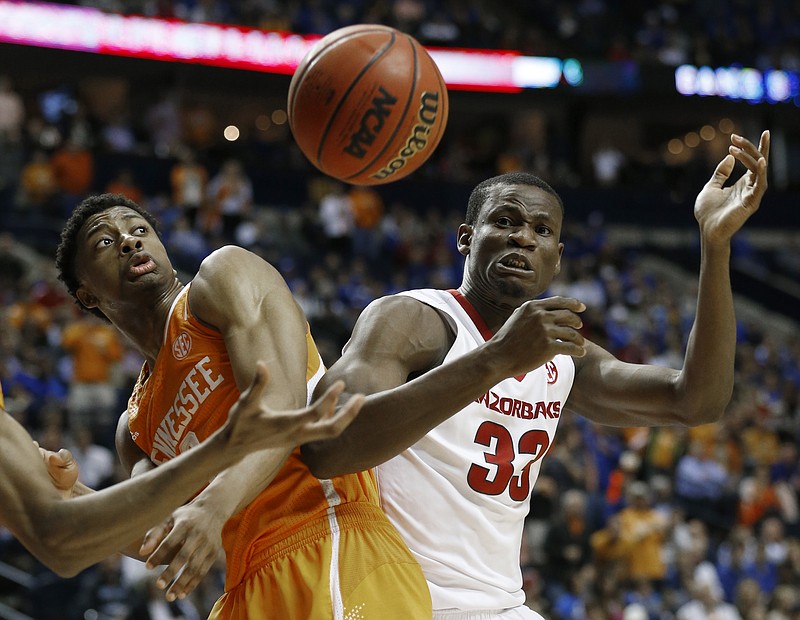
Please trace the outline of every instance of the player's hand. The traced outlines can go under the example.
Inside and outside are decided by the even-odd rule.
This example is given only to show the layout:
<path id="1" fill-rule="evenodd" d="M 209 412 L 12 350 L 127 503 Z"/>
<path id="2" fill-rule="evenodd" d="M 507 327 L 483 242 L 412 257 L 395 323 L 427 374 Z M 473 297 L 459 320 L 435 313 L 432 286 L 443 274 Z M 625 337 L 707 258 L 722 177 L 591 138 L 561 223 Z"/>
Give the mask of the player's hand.
<path id="1" fill-rule="evenodd" d="M 578 330 L 582 327 L 582 321 L 578 313 L 585 311 L 585 305 L 577 299 L 557 296 L 544 299 L 527 301 L 514 311 L 509 319 L 503 326 L 486 344 L 493 352 L 498 362 L 505 370 L 505 376 L 513 376 L 524 373 L 541 366 L 558 354 L 562 354 L 582 357 L 585 353 L 585 340 Z"/>
<path id="2" fill-rule="evenodd" d="M 715 244 L 729 243 L 731 238 L 751 215 L 757 211 L 767 187 L 767 172 L 770 142 L 770 131 L 764 131 L 761 135 L 758 149 L 748 140 L 735 134 L 731 136 L 731 144 L 728 155 L 719 163 L 712 176 L 696 199 L 694 211 L 702 235 L 705 240 Z M 723 187 L 732 174 L 736 161 L 740 162 L 748 169 L 733 185 Z"/>
<path id="3" fill-rule="evenodd" d="M 170 601 L 187 596 L 198 584 L 210 569 L 222 551 L 222 541 L 221 534 L 225 520 L 218 518 L 214 512 L 192 502 L 175 510 L 169 519 L 147 532 L 139 552 L 143 556 L 148 556 L 146 563 L 150 569 L 163 564 L 168 565 L 156 581 L 156 585 L 162 589 L 169 587 L 166 592 L 166 599 Z"/>
<path id="4" fill-rule="evenodd" d="M 52 484 L 64 498 L 71 498 L 74 486 L 77 482 L 79 477 L 79 469 L 78 465 L 70 451 L 64 448 L 60 449 L 57 453 L 41 447 L 37 442 L 34 442 L 39 451 L 51 480 Z"/>
<path id="5" fill-rule="evenodd" d="M 354 419 L 364 402 L 364 396 L 359 394 L 353 396 L 337 411 L 338 399 L 344 388 L 344 382 L 338 380 L 319 398 L 312 405 L 298 410 L 280 411 L 269 408 L 263 402 L 263 396 L 268 380 L 268 373 L 265 364 L 258 362 L 254 381 L 241 395 L 236 404 L 231 408 L 225 430 L 229 449 L 238 454 L 255 450 L 274 447 L 297 446 L 309 442 L 333 438 L 339 435 Z"/>

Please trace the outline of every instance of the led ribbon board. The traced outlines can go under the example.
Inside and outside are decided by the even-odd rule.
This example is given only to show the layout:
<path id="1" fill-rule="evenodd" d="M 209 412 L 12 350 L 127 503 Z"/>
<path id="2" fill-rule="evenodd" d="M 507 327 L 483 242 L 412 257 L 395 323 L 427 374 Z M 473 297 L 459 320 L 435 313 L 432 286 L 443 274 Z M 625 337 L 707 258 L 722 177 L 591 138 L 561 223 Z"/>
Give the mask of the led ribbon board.
<path id="1" fill-rule="evenodd" d="M 64 5 L 0 0 L 0 42 L 101 54 L 199 64 L 290 75 L 310 48 L 320 37 L 218 24 L 198 23 L 105 13 L 97 9 Z M 430 52 L 450 89 L 514 92 L 529 88 L 552 88 L 560 84 L 576 86 L 582 82 L 582 68 L 577 60 L 520 56 L 519 52 L 470 49 L 430 48 Z"/>

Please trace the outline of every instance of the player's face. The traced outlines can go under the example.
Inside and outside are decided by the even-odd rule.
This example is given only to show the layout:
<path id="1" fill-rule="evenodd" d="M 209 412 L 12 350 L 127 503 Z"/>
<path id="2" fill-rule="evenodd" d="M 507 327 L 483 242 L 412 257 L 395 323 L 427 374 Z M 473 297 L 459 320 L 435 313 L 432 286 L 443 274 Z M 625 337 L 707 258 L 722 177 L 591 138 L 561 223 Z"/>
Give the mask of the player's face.
<path id="1" fill-rule="evenodd" d="M 490 188 L 488 198 L 481 209 L 474 226 L 462 225 L 459 231 L 459 249 L 466 257 L 466 281 L 472 289 L 489 297 L 500 297 L 499 302 L 507 299 L 515 306 L 546 291 L 555 275 L 559 273 L 563 244 L 559 242 L 562 223 L 562 210 L 555 196 L 535 186 L 523 185 L 498 185 Z"/>
<path id="2" fill-rule="evenodd" d="M 144 301 L 142 294 L 146 291 L 158 291 L 174 283 L 174 272 L 163 244 L 148 222 L 134 210 L 121 206 L 115 206 L 88 218 L 79 232 L 76 267 L 81 285 L 77 292 L 79 298 L 86 307 L 110 308 L 118 303 Z"/>

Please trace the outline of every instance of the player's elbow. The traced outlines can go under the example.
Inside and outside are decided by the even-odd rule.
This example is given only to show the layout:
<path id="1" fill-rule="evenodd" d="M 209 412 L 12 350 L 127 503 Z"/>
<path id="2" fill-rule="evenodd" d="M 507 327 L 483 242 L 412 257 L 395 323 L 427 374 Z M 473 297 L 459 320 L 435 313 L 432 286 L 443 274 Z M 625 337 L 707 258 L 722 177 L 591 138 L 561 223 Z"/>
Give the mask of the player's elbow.
<path id="1" fill-rule="evenodd" d="M 692 427 L 718 422 L 723 417 L 730 399 L 730 397 L 726 398 L 718 398 L 708 399 L 691 404 L 681 408 L 681 412 L 679 417 L 679 421 L 682 425 Z"/>
<path id="2" fill-rule="evenodd" d="M 327 479 L 355 472 L 360 470 L 354 467 L 345 456 L 345 451 L 334 447 L 330 441 L 318 441 L 301 446 L 301 457 L 312 474 L 319 479 Z"/>
<path id="3" fill-rule="evenodd" d="M 71 549 L 64 545 L 61 537 L 45 534 L 31 550 L 36 557 L 46 566 L 60 577 L 65 578 L 73 577 L 89 565 L 81 563 Z"/>
<path id="4" fill-rule="evenodd" d="M 54 511 L 53 515 L 43 516 L 37 519 L 37 526 L 31 541 L 30 550 L 39 560 L 59 576 L 65 578 L 74 576 L 92 564 L 91 560 L 87 558 L 87 552 L 92 548 L 82 538 L 79 532 L 83 531 L 83 526 L 69 526 L 59 513 Z"/>

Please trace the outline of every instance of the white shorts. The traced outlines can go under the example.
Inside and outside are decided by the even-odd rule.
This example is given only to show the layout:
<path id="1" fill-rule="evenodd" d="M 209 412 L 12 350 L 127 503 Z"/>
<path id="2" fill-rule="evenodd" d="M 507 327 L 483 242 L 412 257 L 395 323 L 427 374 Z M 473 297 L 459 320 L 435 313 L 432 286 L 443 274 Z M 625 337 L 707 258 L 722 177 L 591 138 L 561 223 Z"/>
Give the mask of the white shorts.
<path id="1" fill-rule="evenodd" d="M 544 620 L 543 616 L 524 606 L 521 606 L 502 610 L 463 611 L 456 609 L 446 609 L 434 610 L 433 615 L 433 620 Z"/>

